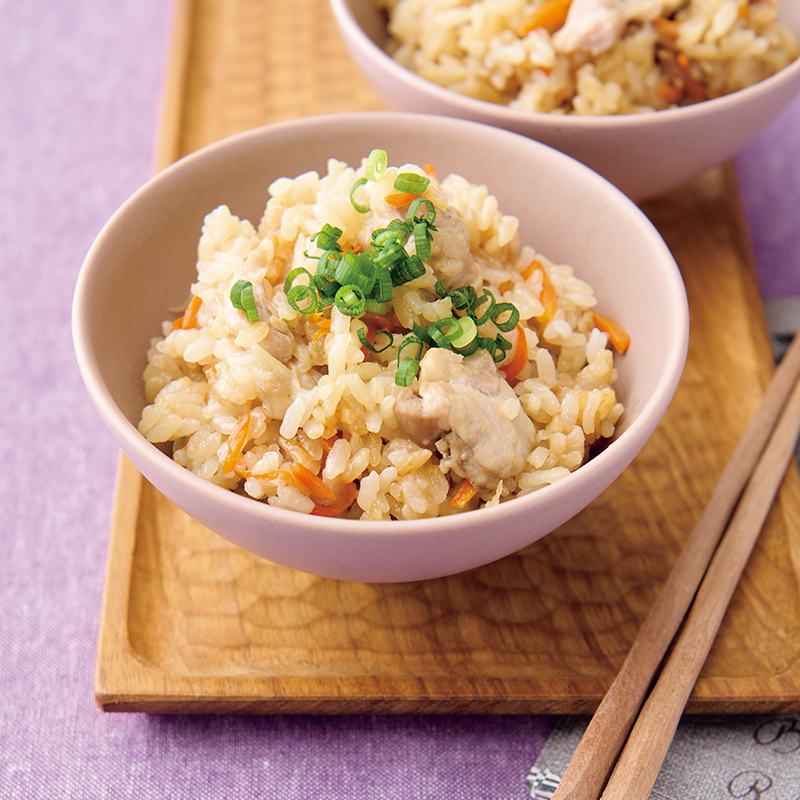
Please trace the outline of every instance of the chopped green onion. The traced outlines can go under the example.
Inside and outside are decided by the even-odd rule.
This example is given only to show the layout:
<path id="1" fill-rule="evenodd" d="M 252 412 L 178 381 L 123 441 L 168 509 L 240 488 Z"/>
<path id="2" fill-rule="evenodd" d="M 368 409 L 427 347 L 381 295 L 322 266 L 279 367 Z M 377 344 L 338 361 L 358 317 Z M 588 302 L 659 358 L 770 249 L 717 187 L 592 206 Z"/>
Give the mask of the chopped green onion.
<path id="1" fill-rule="evenodd" d="M 435 341 L 427 331 L 427 330 L 416 322 L 414 322 L 412 326 L 412 333 L 420 339 L 421 341 L 430 346 L 435 346 Z"/>
<path id="2" fill-rule="evenodd" d="M 339 287 L 339 283 L 335 280 L 334 275 L 329 274 L 315 274 L 313 277 L 313 284 L 322 299 L 332 299 Z"/>
<path id="3" fill-rule="evenodd" d="M 421 337 L 412 334 L 407 336 L 400 345 L 398 351 L 398 363 L 400 362 L 403 352 L 406 348 L 415 346 L 418 348 L 416 355 L 413 360 L 420 361 L 421 359 L 425 343 Z"/>
<path id="4" fill-rule="evenodd" d="M 375 262 L 376 266 L 392 269 L 407 260 L 408 255 L 403 246 L 397 242 L 393 241 L 375 257 Z"/>
<path id="5" fill-rule="evenodd" d="M 405 219 L 405 223 L 410 226 L 419 221 L 426 222 L 435 230 L 433 226 L 436 216 L 436 211 L 432 202 L 426 198 L 418 197 L 411 202 L 407 211 Z M 417 211 L 421 205 L 425 205 L 426 212 L 422 217 L 417 217 Z"/>
<path id="6" fill-rule="evenodd" d="M 436 321 L 428 327 L 427 331 L 440 347 L 446 347 L 460 350 L 470 345 L 477 336 L 477 328 L 473 320 L 469 317 L 451 317 Z"/>
<path id="7" fill-rule="evenodd" d="M 233 306 L 238 310 L 244 310 L 241 300 L 241 294 L 242 290 L 249 282 L 242 279 L 237 281 L 232 287 L 230 293 L 230 299 Z"/>
<path id="8" fill-rule="evenodd" d="M 370 297 L 365 299 L 365 313 L 370 312 L 382 316 L 386 316 L 388 309 L 388 303 L 381 303 Z"/>
<path id="9" fill-rule="evenodd" d="M 358 328 L 357 333 L 359 339 L 363 347 L 376 354 L 383 352 L 391 346 L 394 338 L 392 333 L 386 330 L 381 329 L 376 331 L 374 335 L 383 334 L 389 338 L 387 344 L 380 348 L 377 348 L 368 340 L 365 328 Z"/>
<path id="10" fill-rule="evenodd" d="M 370 209 L 369 205 L 363 205 L 358 203 L 355 198 L 355 193 L 358 188 L 367 182 L 367 178 L 363 177 L 357 180 L 353 185 L 350 192 L 350 201 L 357 212 L 364 214 L 368 213 Z"/>
<path id="11" fill-rule="evenodd" d="M 357 317 L 364 313 L 366 302 L 364 291 L 358 285 L 352 284 L 348 284 L 340 287 L 336 293 L 334 300 L 334 304 L 343 314 L 353 317 Z"/>
<path id="12" fill-rule="evenodd" d="M 414 226 L 414 230 L 415 250 L 417 255 L 423 260 L 429 260 L 431 257 L 431 243 L 432 235 L 429 230 L 429 225 L 425 222 L 417 222 Z"/>
<path id="13" fill-rule="evenodd" d="M 381 149 L 373 149 L 368 156 L 365 167 L 365 173 L 368 180 L 373 181 L 379 181 L 387 168 L 388 160 L 386 151 Z"/>
<path id="14" fill-rule="evenodd" d="M 453 304 L 456 309 L 469 311 L 478 300 L 476 291 L 472 285 L 466 285 L 457 288 L 448 294 Z"/>
<path id="15" fill-rule="evenodd" d="M 376 281 L 375 266 L 369 253 L 346 253 L 338 264 L 335 273 L 335 279 L 341 285 L 354 284 L 358 286 L 365 297 L 370 294 Z"/>
<path id="16" fill-rule="evenodd" d="M 425 274 L 425 267 L 421 259 L 417 255 L 409 256 L 407 260 L 399 265 L 391 271 L 393 285 L 396 286 L 409 282 Z"/>
<path id="17" fill-rule="evenodd" d="M 520 317 L 519 310 L 512 303 L 500 303 L 495 305 L 491 315 L 492 320 L 497 328 L 504 333 L 512 330 L 517 326 Z M 509 315 L 505 322 L 500 322 L 499 318 L 507 312 Z"/>
<path id="18" fill-rule="evenodd" d="M 460 351 L 472 344 L 477 337 L 477 327 L 473 319 L 468 316 L 457 318 L 456 326 L 458 330 L 452 335 L 448 337 L 450 345 L 455 349 Z"/>
<path id="19" fill-rule="evenodd" d="M 383 265 L 375 264 L 376 284 L 373 292 L 374 298 L 377 302 L 384 304 L 390 302 L 393 296 L 393 288 L 392 277 L 389 269 Z"/>
<path id="20" fill-rule="evenodd" d="M 254 296 L 254 290 L 251 282 L 241 279 L 232 286 L 230 294 L 230 299 L 233 306 L 238 310 L 244 311 L 249 322 L 256 322 L 259 318 Z"/>
<path id="21" fill-rule="evenodd" d="M 420 359 L 406 358 L 399 362 L 395 377 L 395 381 L 396 385 L 407 387 L 411 385 L 419 370 L 420 366 Z"/>
<path id="22" fill-rule="evenodd" d="M 341 247 L 339 244 L 339 240 L 342 234 L 342 230 L 327 223 L 318 232 L 311 237 L 311 241 L 316 241 L 317 246 L 321 249 L 326 251 L 331 250 L 341 251 Z"/>
<path id="23" fill-rule="evenodd" d="M 474 319 L 477 325 L 481 326 L 490 320 L 495 307 L 496 302 L 493 294 L 488 289 L 484 289 L 482 296 L 475 301 L 470 308 L 469 313 Z M 489 306 L 486 312 L 478 317 L 477 309 L 485 303 L 483 302 L 488 302 Z"/>
<path id="24" fill-rule="evenodd" d="M 319 258 L 315 273 L 316 275 L 331 274 L 335 273 L 336 265 L 341 258 L 340 252 L 334 249 L 328 249 Z"/>
<path id="25" fill-rule="evenodd" d="M 306 315 L 310 314 L 316 311 L 319 306 L 319 300 L 314 288 L 308 285 L 299 284 L 291 287 L 286 296 L 288 303 L 294 310 Z"/>
<path id="26" fill-rule="evenodd" d="M 394 188 L 399 192 L 421 194 L 425 192 L 430 183 L 429 179 L 416 173 L 400 173 L 395 181 Z"/>
<path id="27" fill-rule="evenodd" d="M 413 229 L 413 225 L 407 225 L 403 220 L 397 219 L 393 219 L 385 228 L 374 231 L 372 235 L 372 239 L 375 246 L 381 248 L 386 247 L 393 243 L 403 244 L 411 234 Z"/>

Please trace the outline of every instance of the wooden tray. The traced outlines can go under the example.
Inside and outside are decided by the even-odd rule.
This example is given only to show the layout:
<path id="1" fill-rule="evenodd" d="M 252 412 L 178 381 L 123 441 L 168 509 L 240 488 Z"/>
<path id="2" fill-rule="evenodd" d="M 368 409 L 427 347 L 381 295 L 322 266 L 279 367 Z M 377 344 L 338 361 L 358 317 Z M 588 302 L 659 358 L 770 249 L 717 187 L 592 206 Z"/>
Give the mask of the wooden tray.
<path id="1" fill-rule="evenodd" d="M 170 504 L 121 458 L 96 669 L 95 698 L 103 710 L 167 713 L 590 713 L 602 698 L 757 403 L 773 368 L 767 333 L 734 174 L 729 164 L 672 193 L 643 205 L 681 264 L 690 300 L 692 330 L 687 369 L 674 401 L 654 436 L 624 475 L 585 512 L 536 544 L 495 564 L 450 578 L 398 585 L 359 584 L 320 579 L 258 559 L 213 535 Z M 224 135 L 283 118 L 342 110 L 382 108 L 344 50 L 325 0 L 195 0 L 179 0 L 158 162 L 160 166 Z M 786 479 L 687 708 L 692 713 L 800 711 L 800 485 L 794 467 Z"/>

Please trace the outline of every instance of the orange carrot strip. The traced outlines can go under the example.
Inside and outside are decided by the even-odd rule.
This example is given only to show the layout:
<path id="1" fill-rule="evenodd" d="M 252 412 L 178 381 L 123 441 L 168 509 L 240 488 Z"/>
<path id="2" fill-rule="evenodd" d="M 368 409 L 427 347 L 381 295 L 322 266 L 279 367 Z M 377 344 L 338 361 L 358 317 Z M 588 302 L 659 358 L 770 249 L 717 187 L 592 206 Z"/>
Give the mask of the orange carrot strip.
<path id="1" fill-rule="evenodd" d="M 511 380 L 517 376 L 528 361 L 527 344 L 527 338 L 523 327 L 519 324 L 517 327 L 518 335 L 516 352 L 510 361 L 506 364 L 499 366 L 500 370 L 505 374 L 507 380 Z"/>
<path id="2" fill-rule="evenodd" d="M 199 324 L 197 320 L 197 313 L 201 305 L 202 301 L 200 297 L 193 295 L 190 300 L 182 316 L 173 321 L 172 330 L 183 329 L 200 328 Z"/>
<path id="3" fill-rule="evenodd" d="M 321 337 L 329 333 L 331 328 L 331 319 L 325 318 L 321 318 L 317 321 L 312 322 L 318 327 L 312 339 L 312 343 L 316 343 Z"/>
<path id="4" fill-rule="evenodd" d="M 458 489 L 449 502 L 449 506 L 452 508 L 464 508 L 477 493 L 478 489 L 474 486 L 471 483 L 468 479 L 464 479 Z"/>
<path id="5" fill-rule="evenodd" d="M 415 199 L 423 195 L 416 193 L 401 192 L 387 195 L 385 199 L 387 203 L 398 208 L 411 202 Z"/>
<path id="6" fill-rule="evenodd" d="M 290 466 L 288 471 L 294 479 L 292 482 L 300 488 L 323 501 L 333 501 L 336 496 L 334 490 L 308 468 L 300 463 L 295 463 Z"/>
<path id="7" fill-rule="evenodd" d="M 231 472 L 234 469 L 241 454 L 249 432 L 250 412 L 245 412 L 236 423 L 227 441 L 227 452 L 225 457 L 222 462 L 223 473 Z"/>
<path id="8" fill-rule="evenodd" d="M 620 353 L 624 353 L 631 343 L 631 339 L 628 333 L 613 320 L 594 311 L 593 316 L 595 326 L 602 331 L 608 334 L 610 340 L 615 349 Z"/>
<path id="9" fill-rule="evenodd" d="M 358 490 L 355 484 L 351 482 L 343 486 L 338 497 L 330 505 L 317 504 L 311 512 L 314 515 L 329 517 L 335 517 L 342 513 L 351 506 L 357 496 Z"/>
<path id="10" fill-rule="evenodd" d="M 542 290 L 539 298 L 544 307 L 544 313 L 536 318 L 545 323 L 549 322 L 554 316 L 558 307 L 558 295 L 543 266 L 538 260 L 534 260 L 526 269 L 522 271 L 521 275 L 526 281 L 536 271 L 541 272 L 542 278 Z"/>
<path id="11" fill-rule="evenodd" d="M 428 175 L 435 178 L 436 172 L 436 168 L 432 165 L 428 163 L 423 165 L 423 171 Z"/>
<path id="12" fill-rule="evenodd" d="M 553 29 L 561 27 L 565 23 L 572 0 L 543 0 L 522 23 L 516 31 L 521 39 L 534 29 L 545 27 Z"/>
<path id="13" fill-rule="evenodd" d="M 670 83 L 662 83 L 657 90 L 657 95 L 662 99 L 669 103 L 676 103 L 680 101 L 684 95 L 684 92 L 683 88 Z"/>

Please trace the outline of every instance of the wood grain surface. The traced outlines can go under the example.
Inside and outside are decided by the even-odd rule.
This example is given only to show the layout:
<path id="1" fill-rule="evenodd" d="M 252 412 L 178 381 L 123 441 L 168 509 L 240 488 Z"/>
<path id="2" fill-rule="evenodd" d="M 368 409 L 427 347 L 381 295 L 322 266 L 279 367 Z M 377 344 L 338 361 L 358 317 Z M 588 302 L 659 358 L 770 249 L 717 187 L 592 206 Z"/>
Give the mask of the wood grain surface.
<path id="1" fill-rule="evenodd" d="M 690 301 L 692 330 L 686 372 L 662 424 L 624 475 L 580 515 L 550 535 L 511 557 L 468 573 L 425 582 L 388 585 L 349 583 L 314 577 L 258 559 L 204 529 L 166 500 L 121 456 L 95 678 L 95 698 L 103 710 L 163 713 L 591 713 L 602 698 L 758 403 L 773 369 L 764 316 L 733 168 L 728 164 L 642 207 L 663 235 L 681 267 Z M 346 53 L 325 0 L 179 0 L 157 160 L 159 167 L 216 139 L 257 125 L 310 114 L 383 107 Z M 800 483 L 794 467 L 787 475 L 687 707 L 689 713 L 774 712 L 800 709 Z"/>

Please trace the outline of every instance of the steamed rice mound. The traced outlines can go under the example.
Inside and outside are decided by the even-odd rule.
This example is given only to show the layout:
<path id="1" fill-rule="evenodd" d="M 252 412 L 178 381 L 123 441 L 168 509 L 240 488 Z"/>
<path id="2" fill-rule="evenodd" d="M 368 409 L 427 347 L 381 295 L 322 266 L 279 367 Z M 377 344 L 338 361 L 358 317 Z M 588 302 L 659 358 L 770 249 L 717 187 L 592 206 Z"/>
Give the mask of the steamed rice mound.
<path id="1" fill-rule="evenodd" d="M 792 32 L 777 20 L 778 0 L 504 0 L 376 0 L 389 14 L 390 52 L 399 63 L 427 79 L 459 93 L 520 110 L 583 115 L 606 115 L 636 113 L 684 106 L 744 89 L 780 71 L 798 57 L 798 44 Z"/>
<path id="2" fill-rule="evenodd" d="M 162 335 L 152 340 L 144 376 L 147 403 L 138 429 L 151 443 L 170 443 L 173 460 L 208 481 L 283 509 L 357 519 L 388 520 L 432 517 L 497 504 L 555 482 L 582 466 L 595 446 L 612 437 L 623 410 L 612 386 L 616 376 L 608 335 L 598 327 L 593 290 L 566 265 L 553 263 L 528 245 L 520 247 L 517 218 L 504 215 L 487 189 L 452 174 L 440 182 L 432 175 L 423 196 L 436 208 L 435 229 L 423 275 L 394 288 L 392 301 L 382 315 L 349 316 L 333 304 L 309 314 L 293 309 L 283 289 L 287 275 L 298 266 L 314 272 L 322 251 L 315 236 L 327 225 L 340 229 L 343 249 L 368 250 L 373 232 L 406 215 L 406 207 L 389 204 L 398 173 L 427 174 L 419 166 L 388 167 L 382 177 L 362 184 L 354 197 L 370 211 L 357 211 L 350 192 L 364 171 L 330 159 L 326 176 L 310 173 L 275 181 L 258 228 L 221 205 L 206 216 L 198 246 L 197 275 L 186 312 L 176 320 L 164 321 Z M 512 303 L 520 313 L 516 327 L 503 335 L 510 349 L 494 358 L 483 348 L 468 356 L 440 347 L 425 347 L 417 374 L 406 387 L 397 384 L 398 352 L 416 324 L 423 328 L 454 315 L 453 299 L 436 288 L 467 286 L 491 292 L 497 303 Z M 251 283 L 258 317 L 252 321 L 231 302 L 231 288 L 242 279 Z M 359 329 L 375 342 L 384 340 L 378 330 L 393 330 L 392 345 L 378 353 L 362 345 Z M 498 334 L 491 320 L 479 327 L 481 337 Z M 413 255 L 414 237 L 404 246 Z"/>

